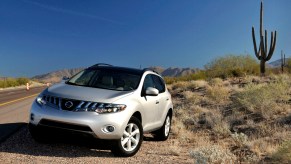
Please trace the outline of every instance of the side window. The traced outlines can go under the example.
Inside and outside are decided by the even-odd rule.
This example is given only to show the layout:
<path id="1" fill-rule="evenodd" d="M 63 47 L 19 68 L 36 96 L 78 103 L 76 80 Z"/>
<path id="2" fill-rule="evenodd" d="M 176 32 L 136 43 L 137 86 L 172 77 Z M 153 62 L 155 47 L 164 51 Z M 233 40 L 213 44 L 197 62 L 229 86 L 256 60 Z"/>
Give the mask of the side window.
<path id="1" fill-rule="evenodd" d="M 151 75 L 146 75 L 145 79 L 144 80 L 143 88 L 144 90 L 148 88 L 149 87 L 153 87 L 154 89 L 155 85 L 154 87 L 154 83 Z"/>
<path id="2" fill-rule="evenodd" d="M 165 85 L 163 81 L 159 76 L 153 75 L 152 75 L 154 83 L 155 88 L 159 90 L 159 93 L 161 93 L 165 92 Z"/>

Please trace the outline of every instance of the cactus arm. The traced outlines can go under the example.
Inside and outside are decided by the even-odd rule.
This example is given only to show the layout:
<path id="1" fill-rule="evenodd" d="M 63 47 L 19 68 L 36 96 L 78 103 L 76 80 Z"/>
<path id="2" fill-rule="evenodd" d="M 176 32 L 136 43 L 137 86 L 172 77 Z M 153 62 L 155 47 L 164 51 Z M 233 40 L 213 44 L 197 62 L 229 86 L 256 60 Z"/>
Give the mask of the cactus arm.
<path id="1" fill-rule="evenodd" d="M 264 48 L 265 46 L 264 52 L 265 50 L 265 54 L 268 54 L 268 49 L 267 38 L 268 40 L 267 35 L 267 30 L 265 30 L 265 44 Z"/>
<path id="2" fill-rule="evenodd" d="M 257 48 L 255 34 L 255 30 L 253 26 L 252 29 L 252 34 L 254 49 L 256 57 L 260 60 L 260 52 L 258 52 Z"/>
<path id="3" fill-rule="evenodd" d="M 272 46 L 270 49 L 269 53 L 266 59 L 266 61 L 270 60 L 274 52 L 276 45 L 277 31 L 275 31 L 274 39 L 270 41 L 272 42 L 273 40 L 273 44 L 271 44 Z"/>

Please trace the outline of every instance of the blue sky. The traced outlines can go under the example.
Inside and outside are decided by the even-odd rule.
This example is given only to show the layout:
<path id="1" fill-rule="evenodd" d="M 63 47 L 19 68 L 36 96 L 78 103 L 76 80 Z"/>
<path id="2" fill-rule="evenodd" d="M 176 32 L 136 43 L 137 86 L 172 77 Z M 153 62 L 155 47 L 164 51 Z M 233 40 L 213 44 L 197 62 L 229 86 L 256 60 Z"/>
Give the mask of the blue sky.
<path id="1" fill-rule="evenodd" d="M 101 62 L 120 66 L 139 67 L 157 66 L 168 67 L 202 67 L 216 57 L 228 54 L 249 54 L 254 55 L 251 33 L 251 26 L 255 26 L 257 36 L 259 31 L 259 16 L 260 0 L 148 0 L 144 1 L 130 0 L 108 0 L 104 1 L 86 0 L 0 0 L 0 76 L 31 76 L 65 68 L 85 67 Z M 280 50 L 285 50 L 287 57 L 291 52 L 291 19 L 290 0 L 264 0 L 264 26 L 268 31 L 270 39 L 270 31 L 278 30 L 277 45 L 272 60 L 280 59 Z"/>

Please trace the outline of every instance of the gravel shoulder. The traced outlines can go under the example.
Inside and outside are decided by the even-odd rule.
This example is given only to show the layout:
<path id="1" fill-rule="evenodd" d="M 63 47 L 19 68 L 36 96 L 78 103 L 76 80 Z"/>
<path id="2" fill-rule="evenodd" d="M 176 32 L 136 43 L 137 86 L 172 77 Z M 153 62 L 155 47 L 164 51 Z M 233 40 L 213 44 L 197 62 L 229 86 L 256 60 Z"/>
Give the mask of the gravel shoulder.
<path id="1" fill-rule="evenodd" d="M 89 140 L 85 138 L 78 138 L 71 140 L 65 140 L 48 144 L 43 144 L 35 142 L 30 135 L 27 126 L 24 127 L 4 142 L 0 144 L 0 164 L 13 163 L 191 163 L 195 162 L 189 157 L 189 149 L 186 147 L 171 147 L 172 143 L 177 139 L 171 138 L 163 142 L 158 142 L 153 140 L 150 135 L 146 135 L 145 139 L 139 151 L 135 156 L 127 158 L 120 158 L 114 157 L 110 150 L 105 150 L 100 148 L 101 142 L 94 140 Z"/>

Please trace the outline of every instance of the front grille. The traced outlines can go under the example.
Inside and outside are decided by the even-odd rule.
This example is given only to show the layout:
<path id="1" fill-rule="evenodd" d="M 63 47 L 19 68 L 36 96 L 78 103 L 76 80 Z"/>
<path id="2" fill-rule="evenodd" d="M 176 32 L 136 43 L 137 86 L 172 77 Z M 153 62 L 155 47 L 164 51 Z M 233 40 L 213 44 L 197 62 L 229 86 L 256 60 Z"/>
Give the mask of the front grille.
<path id="1" fill-rule="evenodd" d="M 44 119 L 42 119 L 39 124 L 43 126 L 47 126 L 49 127 L 65 129 L 75 131 L 90 132 L 90 133 L 93 132 L 91 128 L 87 126 L 83 125 L 80 125 L 67 123 L 55 121 Z"/>
<path id="2" fill-rule="evenodd" d="M 44 95 L 43 98 L 43 100 L 45 100 L 47 105 L 55 108 L 60 110 L 75 111 L 80 111 L 80 109 L 87 111 L 87 109 L 92 109 L 96 107 L 100 103 L 88 101 L 84 101 L 71 99 L 57 97 L 48 95 Z"/>
<path id="3" fill-rule="evenodd" d="M 43 98 L 47 103 L 49 105 L 55 107 L 59 107 L 60 103 L 59 105 L 60 101 L 60 98 L 48 95 L 44 95 Z"/>
<path id="4" fill-rule="evenodd" d="M 61 104 L 61 109 L 63 110 L 67 110 L 71 111 L 76 109 L 76 108 L 80 103 L 82 101 L 76 100 L 66 99 L 62 99 Z M 72 103 L 72 105 L 70 106 L 66 105 L 69 104 Z"/>

